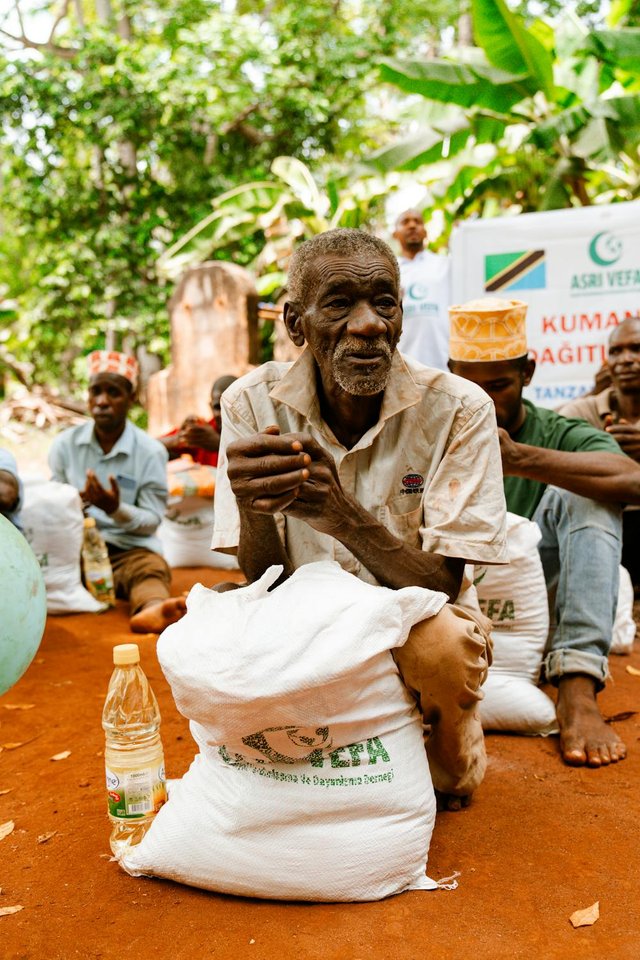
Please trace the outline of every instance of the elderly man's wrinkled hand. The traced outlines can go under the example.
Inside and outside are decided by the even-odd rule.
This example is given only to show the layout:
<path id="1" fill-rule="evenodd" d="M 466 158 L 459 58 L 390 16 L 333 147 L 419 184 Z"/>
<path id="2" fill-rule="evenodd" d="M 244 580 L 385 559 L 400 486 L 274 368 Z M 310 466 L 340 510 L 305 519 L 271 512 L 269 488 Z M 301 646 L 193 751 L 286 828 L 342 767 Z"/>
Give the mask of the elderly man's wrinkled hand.
<path id="1" fill-rule="evenodd" d="M 227 449 L 227 472 L 232 490 L 240 506 L 257 513 L 271 514 L 283 511 L 293 500 L 308 477 L 311 458 L 304 450 L 302 440 L 306 443 L 310 438 L 292 434 L 281 436 L 278 426 L 270 426 L 262 433 L 231 443 Z"/>
<path id="2" fill-rule="evenodd" d="M 303 520 L 320 532 L 336 536 L 348 510 L 348 504 L 341 486 L 335 463 L 330 455 L 311 437 L 303 438 L 304 451 L 310 458 L 308 469 L 309 476 L 301 485 L 296 495 L 283 511 L 287 517 Z"/>

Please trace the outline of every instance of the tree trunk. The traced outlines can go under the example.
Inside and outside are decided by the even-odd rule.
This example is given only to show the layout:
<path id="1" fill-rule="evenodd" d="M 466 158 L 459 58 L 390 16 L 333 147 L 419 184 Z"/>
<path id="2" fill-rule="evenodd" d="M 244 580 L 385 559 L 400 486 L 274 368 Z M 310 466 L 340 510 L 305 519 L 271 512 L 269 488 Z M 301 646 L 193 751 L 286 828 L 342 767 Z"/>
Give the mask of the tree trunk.
<path id="1" fill-rule="evenodd" d="M 82 6 L 82 0 L 74 0 L 74 6 L 78 25 L 81 30 L 85 28 L 85 23 L 84 12 Z"/>
<path id="2" fill-rule="evenodd" d="M 458 45 L 464 47 L 469 47 L 474 45 L 473 34 L 473 27 L 471 14 L 468 12 L 461 14 L 458 20 L 457 30 L 458 38 L 457 36 Z"/>
<path id="3" fill-rule="evenodd" d="M 95 8 L 98 21 L 102 23 L 107 23 L 113 19 L 113 13 L 110 0 L 95 0 Z"/>

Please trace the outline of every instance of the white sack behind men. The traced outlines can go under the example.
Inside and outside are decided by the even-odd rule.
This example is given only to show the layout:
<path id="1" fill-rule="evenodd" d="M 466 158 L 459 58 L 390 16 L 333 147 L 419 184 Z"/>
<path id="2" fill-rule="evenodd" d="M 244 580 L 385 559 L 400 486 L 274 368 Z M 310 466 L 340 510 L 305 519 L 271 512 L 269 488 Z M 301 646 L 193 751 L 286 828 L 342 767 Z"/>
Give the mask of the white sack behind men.
<path id="1" fill-rule="evenodd" d="M 483 688 L 484 698 L 479 708 L 484 729 L 544 736 L 558 732 L 554 702 L 537 686 L 549 630 L 549 616 L 546 583 L 537 546 L 542 536 L 537 523 L 508 512 L 507 517 L 508 565 L 475 567 L 475 584 L 482 612 L 492 620 L 493 662 Z"/>
<path id="2" fill-rule="evenodd" d="M 74 487 L 54 481 L 36 480 L 25 482 L 25 495 L 21 518 L 24 533 L 41 567 L 46 589 L 48 614 L 94 613 L 104 611 L 106 606 L 86 590 L 82 583 L 80 555 L 83 538 L 83 513 L 80 495 Z"/>
<path id="3" fill-rule="evenodd" d="M 611 654 L 627 655 L 632 652 L 636 631 L 636 627 L 633 615 L 634 591 L 630 574 L 625 567 L 620 566 L 619 573 L 619 585 L 618 598 L 612 638 Z"/>
<path id="4" fill-rule="evenodd" d="M 421 720 L 412 697 L 406 691 L 389 650 L 403 644 L 413 624 L 438 612 L 446 602 L 446 595 L 414 587 L 394 591 L 365 584 L 330 561 L 301 566 L 283 585 L 268 593 L 281 570 L 273 566 L 252 586 L 220 594 L 198 585 L 189 593 L 187 615 L 160 635 L 157 652 L 180 711 L 191 720 L 191 730 L 200 750 L 186 776 L 171 785 L 169 798 L 142 842 L 120 861 L 125 870 L 134 875 L 155 875 L 226 893 L 285 899 L 339 901 L 374 900 L 409 889 L 433 889 L 436 885 L 424 873 L 435 816 L 435 801 L 423 742 Z"/>

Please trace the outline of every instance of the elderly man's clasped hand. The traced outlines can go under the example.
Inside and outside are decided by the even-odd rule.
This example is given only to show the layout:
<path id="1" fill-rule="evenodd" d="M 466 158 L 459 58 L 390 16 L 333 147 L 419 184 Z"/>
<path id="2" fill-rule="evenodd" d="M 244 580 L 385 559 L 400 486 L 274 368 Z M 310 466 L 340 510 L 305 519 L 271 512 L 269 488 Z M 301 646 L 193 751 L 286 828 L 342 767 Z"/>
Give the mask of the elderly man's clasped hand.
<path id="1" fill-rule="evenodd" d="M 347 501 L 339 480 L 335 464 L 330 456 L 311 436 L 304 434 L 291 434 L 281 435 L 278 426 L 269 426 L 265 431 L 250 438 L 234 442 L 228 448 L 228 474 L 232 489 L 238 501 L 245 509 L 264 514 L 284 513 L 289 517 L 303 520 L 320 532 L 334 535 L 344 517 Z"/>

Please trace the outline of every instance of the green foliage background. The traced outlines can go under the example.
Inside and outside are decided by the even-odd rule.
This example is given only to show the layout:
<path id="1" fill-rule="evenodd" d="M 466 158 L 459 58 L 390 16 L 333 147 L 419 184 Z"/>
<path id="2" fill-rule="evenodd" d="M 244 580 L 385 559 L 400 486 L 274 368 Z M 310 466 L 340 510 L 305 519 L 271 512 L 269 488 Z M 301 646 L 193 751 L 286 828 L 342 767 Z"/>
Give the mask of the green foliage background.
<path id="1" fill-rule="evenodd" d="M 168 327 L 166 303 L 171 291 L 155 267 L 162 250 L 210 210 L 210 198 L 243 182 L 267 176 L 272 159 L 283 153 L 314 163 L 349 162 L 378 144 L 381 123 L 367 108 L 367 94 L 378 82 L 378 58 L 407 50 L 417 52 L 430 35 L 435 39 L 447 20 L 437 0 L 368 0 L 364 3 L 305 0 L 305 4 L 243 0 L 235 6 L 207 0 L 110 0 L 110 15 L 104 18 L 104 0 L 81 0 L 82 24 L 71 4 L 49 48 L 28 49 L 2 35 L 6 49 L 0 55 L 0 207 L 4 232 L 0 244 L 0 281 L 8 297 L 19 299 L 19 320 L 1 331 L 6 350 L 33 364 L 35 380 L 58 377 L 73 383 L 76 357 L 103 344 L 107 326 L 115 332 L 115 342 L 141 343 L 166 358 Z M 259 230 L 217 254 L 245 264 L 253 259 L 265 241 Z"/>
<path id="2" fill-rule="evenodd" d="M 287 250 L 298 238 L 332 220 L 357 226 L 380 218 L 385 190 L 398 186 L 398 171 L 414 171 L 449 228 L 457 216 L 487 213 L 490 201 L 533 209 L 584 202 L 609 189 L 618 200 L 634 196 L 638 185 L 639 73 L 632 67 L 638 40 L 631 30 L 628 51 L 599 47 L 593 36 L 604 24 L 595 0 L 578 0 L 573 15 L 588 41 L 565 49 L 565 67 L 559 66 L 560 47 L 547 23 L 531 16 L 527 0 L 514 7 L 528 21 L 513 17 L 503 0 L 495 0 L 500 17 L 489 11 L 492 0 L 473 0 L 477 47 L 459 47 L 457 64 L 443 57 L 462 37 L 472 4 L 430 0 L 104 0 L 19 0 L 23 20 L 0 18 L 0 292 L 11 304 L 0 316 L 0 364 L 17 361 L 33 382 L 58 382 L 71 391 L 82 379 L 82 355 L 105 344 L 145 348 L 168 360 L 168 302 L 174 277 L 158 267 L 163 255 L 209 217 L 217 199 L 243 184 L 252 187 L 236 197 L 232 219 L 219 219 L 215 234 L 203 231 L 190 255 L 226 258 L 275 271 L 263 289 L 275 291 Z M 615 30 L 640 24 L 640 0 L 613 0 L 609 16 Z M 297 183 L 274 183 L 273 169 L 286 157 Z M 29 11 L 49 25 L 48 40 L 32 40 Z M 614 83 L 627 99 L 602 111 L 601 96 Z M 559 0 L 535 3 L 536 15 L 560 13 Z M 552 83 L 551 70 L 565 69 L 563 84 Z M 479 159 L 478 145 L 488 146 L 495 152 Z M 522 131 L 515 148 L 509 137 L 513 128 Z M 574 150 L 584 129 L 591 139 Z"/>

